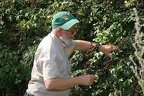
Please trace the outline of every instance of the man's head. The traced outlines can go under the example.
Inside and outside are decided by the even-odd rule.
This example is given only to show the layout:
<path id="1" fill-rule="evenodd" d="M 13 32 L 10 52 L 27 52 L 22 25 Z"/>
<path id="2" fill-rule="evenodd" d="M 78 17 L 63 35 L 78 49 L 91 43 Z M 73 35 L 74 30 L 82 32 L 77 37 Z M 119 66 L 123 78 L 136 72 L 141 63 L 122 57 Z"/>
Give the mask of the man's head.
<path id="1" fill-rule="evenodd" d="M 53 16 L 52 23 L 52 29 L 59 27 L 60 28 L 64 30 L 68 30 L 69 29 L 77 23 L 79 22 L 73 15 L 68 12 L 64 11 L 60 11 L 62 12 L 59 12 Z"/>
<path id="2" fill-rule="evenodd" d="M 75 23 L 76 25 L 79 21 L 75 18 L 74 17 L 74 16 L 69 13 L 65 11 L 61 11 L 63 12 L 60 12 L 56 14 L 53 16 L 52 25 L 52 29 L 55 30 L 56 34 L 56 35 L 60 40 L 66 44 L 66 46 L 71 46 L 72 42 L 72 38 L 75 34 L 76 33 L 75 28 Z"/>

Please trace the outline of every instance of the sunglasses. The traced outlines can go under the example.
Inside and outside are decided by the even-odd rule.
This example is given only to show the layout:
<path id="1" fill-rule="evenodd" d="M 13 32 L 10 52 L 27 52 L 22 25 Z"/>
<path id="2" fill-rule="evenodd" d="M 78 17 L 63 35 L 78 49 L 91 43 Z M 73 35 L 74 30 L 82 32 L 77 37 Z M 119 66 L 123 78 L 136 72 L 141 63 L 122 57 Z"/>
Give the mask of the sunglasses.
<path id="1" fill-rule="evenodd" d="M 69 32 L 70 34 L 75 35 L 76 34 L 76 30 L 74 29 L 70 30 L 63 30 Z"/>

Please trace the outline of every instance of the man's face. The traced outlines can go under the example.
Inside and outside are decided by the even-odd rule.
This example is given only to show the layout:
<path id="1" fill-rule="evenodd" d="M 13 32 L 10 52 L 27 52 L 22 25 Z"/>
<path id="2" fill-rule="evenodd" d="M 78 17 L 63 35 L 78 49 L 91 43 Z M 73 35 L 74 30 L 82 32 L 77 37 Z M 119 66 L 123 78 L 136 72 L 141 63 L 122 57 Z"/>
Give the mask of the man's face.
<path id="1" fill-rule="evenodd" d="M 62 42 L 63 41 L 66 45 L 67 47 L 68 45 L 68 47 L 72 45 L 72 39 L 75 34 L 76 34 L 75 29 L 76 28 L 72 27 L 68 30 L 61 30 L 62 32 L 62 34 L 60 38 Z"/>

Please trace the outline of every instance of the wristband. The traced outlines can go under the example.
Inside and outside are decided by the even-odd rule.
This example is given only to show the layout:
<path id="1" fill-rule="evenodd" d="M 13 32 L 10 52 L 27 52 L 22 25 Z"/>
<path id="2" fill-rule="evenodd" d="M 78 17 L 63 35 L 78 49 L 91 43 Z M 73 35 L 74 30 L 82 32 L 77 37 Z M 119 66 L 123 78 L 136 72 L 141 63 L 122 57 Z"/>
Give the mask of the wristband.
<path id="1" fill-rule="evenodd" d="M 101 44 L 97 43 L 96 44 L 94 47 L 95 50 L 99 52 L 100 45 Z"/>
<path id="2" fill-rule="evenodd" d="M 95 43 L 95 47 L 91 41 L 91 48 L 89 49 L 95 50 L 99 52 L 100 44 L 99 43 Z"/>

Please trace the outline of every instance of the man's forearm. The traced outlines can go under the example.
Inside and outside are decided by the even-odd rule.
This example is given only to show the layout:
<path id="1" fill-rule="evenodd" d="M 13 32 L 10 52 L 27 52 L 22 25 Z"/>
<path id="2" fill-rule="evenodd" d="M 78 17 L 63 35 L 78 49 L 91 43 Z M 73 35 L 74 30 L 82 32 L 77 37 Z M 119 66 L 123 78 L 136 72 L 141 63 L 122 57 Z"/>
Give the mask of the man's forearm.
<path id="1" fill-rule="evenodd" d="M 76 50 L 82 51 L 86 51 L 90 50 L 91 46 L 91 42 L 80 40 L 76 40 L 77 43 Z"/>
<path id="2" fill-rule="evenodd" d="M 52 91 L 63 91 L 68 89 L 77 85 L 81 85 L 88 86 L 93 84 L 94 79 L 98 78 L 97 77 L 93 75 L 81 75 L 81 76 L 70 78 L 56 78 L 50 79 L 45 81 L 45 86 L 47 90 Z"/>
<path id="3" fill-rule="evenodd" d="M 77 43 L 76 50 L 83 51 L 97 50 L 98 52 L 100 45 L 97 43 L 90 42 L 88 41 L 80 40 L 76 40 Z"/>
<path id="4" fill-rule="evenodd" d="M 73 78 L 58 78 L 50 79 L 46 81 L 45 82 L 45 86 L 47 90 L 52 91 L 63 91 L 75 86 L 81 84 L 79 82 L 79 80 L 80 82 L 79 77 L 75 77 Z"/>

